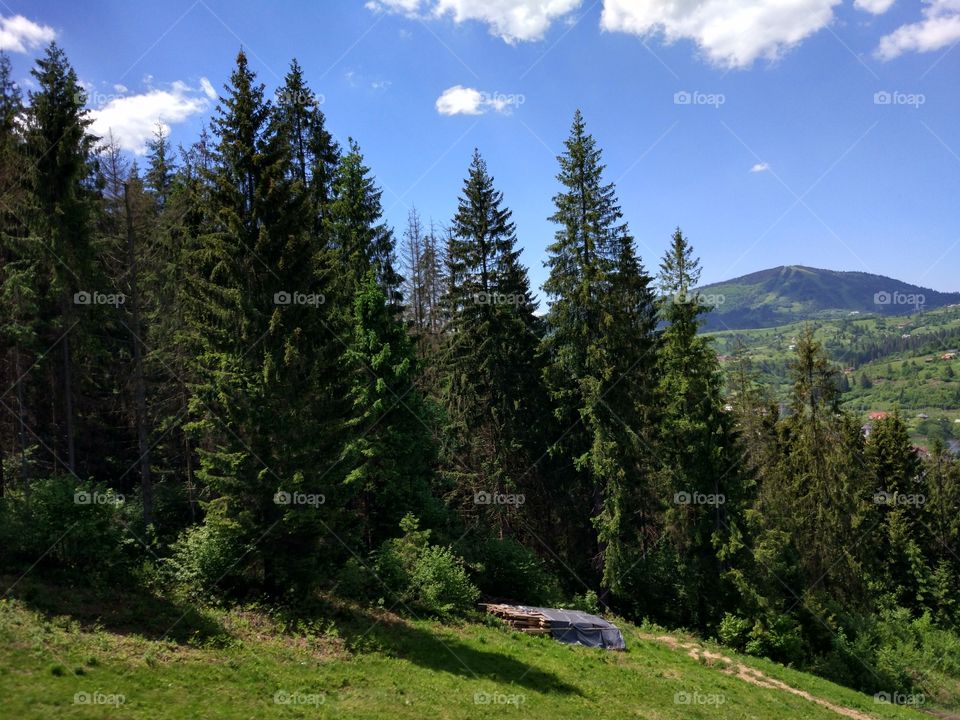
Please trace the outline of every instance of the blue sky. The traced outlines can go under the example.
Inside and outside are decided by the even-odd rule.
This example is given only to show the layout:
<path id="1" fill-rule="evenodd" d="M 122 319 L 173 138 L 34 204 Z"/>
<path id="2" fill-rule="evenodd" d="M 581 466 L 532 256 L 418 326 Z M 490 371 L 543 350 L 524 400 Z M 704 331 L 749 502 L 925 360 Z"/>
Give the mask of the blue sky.
<path id="1" fill-rule="evenodd" d="M 30 66 L 48 38 L 56 36 L 88 88 L 99 131 L 108 126 L 133 155 L 158 117 L 168 126 L 175 142 L 190 143 L 209 117 L 241 44 L 268 89 L 278 86 L 292 56 L 300 61 L 338 139 L 357 138 L 383 190 L 388 219 L 401 232 L 410 206 L 441 225 L 451 217 L 473 147 L 480 147 L 512 211 L 535 287 L 544 282 L 544 249 L 553 237 L 551 197 L 556 193 L 556 158 L 578 106 L 605 153 L 608 180 L 616 181 L 623 208 L 648 269 L 655 270 L 674 226 L 681 225 L 701 256 L 707 283 L 786 263 L 873 272 L 942 290 L 960 291 L 960 49 L 960 0 L 677 0 L 372 0 L 256 3 L 245 0 L 73 3 L 0 1 L 0 44 L 9 54 L 26 91 Z"/>

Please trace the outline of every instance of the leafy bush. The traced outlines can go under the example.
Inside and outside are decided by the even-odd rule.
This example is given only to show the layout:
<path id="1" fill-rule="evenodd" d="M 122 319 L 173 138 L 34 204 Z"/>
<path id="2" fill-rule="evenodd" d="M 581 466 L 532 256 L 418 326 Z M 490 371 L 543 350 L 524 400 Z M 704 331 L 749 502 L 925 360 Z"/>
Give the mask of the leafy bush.
<path id="1" fill-rule="evenodd" d="M 29 494 L 18 492 L 9 494 L 0 501 L 0 545 L 3 549 L 0 562 L 10 569 L 38 562 L 39 566 L 65 570 L 94 578 L 126 576 L 140 550 L 139 543 L 125 532 L 122 497 L 104 488 L 85 483 L 79 485 L 75 479 L 63 477 L 32 481 Z"/>
<path id="2" fill-rule="evenodd" d="M 472 608 L 479 596 L 479 590 L 471 583 L 464 566 L 464 561 L 449 548 L 429 544 L 430 530 L 418 530 L 419 521 L 410 514 L 401 521 L 402 536 L 385 542 L 377 554 L 376 563 L 377 574 L 398 597 L 401 602 L 438 615 L 445 615 L 455 612 L 463 612 Z"/>
<path id="3" fill-rule="evenodd" d="M 578 594 L 574 595 L 572 601 L 565 606 L 569 608 L 593 614 L 600 614 L 601 611 L 599 602 L 599 598 L 596 592 L 592 590 L 588 590 L 582 595 Z"/>
<path id="4" fill-rule="evenodd" d="M 743 649 L 749 654 L 761 657 L 766 657 L 785 664 L 794 664 L 800 662 L 804 656 L 804 642 L 801 629 L 797 622 L 789 615 L 780 615 L 755 621 Z"/>
<path id="5" fill-rule="evenodd" d="M 234 525 L 221 521 L 212 521 L 209 517 L 205 523 L 187 528 L 171 547 L 172 555 L 164 562 L 168 577 L 188 595 L 200 599 L 214 599 L 232 588 L 242 587 L 243 583 L 239 559 L 243 557 L 246 550 L 239 531 Z"/>
<path id="6" fill-rule="evenodd" d="M 722 644 L 741 652 L 745 651 L 753 624 L 751 620 L 730 614 L 726 613 L 720 623 L 718 630 L 718 638 Z"/>
<path id="7" fill-rule="evenodd" d="M 479 597 L 479 591 L 471 582 L 465 570 L 463 560 L 448 548 L 439 546 L 429 546 L 423 550 L 416 560 L 410 575 L 411 586 L 416 590 L 412 598 L 416 604 L 428 611 L 440 615 L 472 609 Z"/>
<path id="8" fill-rule="evenodd" d="M 935 625 L 929 613 L 915 619 L 907 608 L 893 607 L 882 611 L 879 616 L 865 616 L 854 618 L 848 631 L 838 632 L 831 650 L 815 662 L 814 671 L 832 680 L 871 694 L 878 692 L 924 693 L 934 686 L 943 694 L 950 688 L 956 688 L 956 683 L 943 680 L 960 678 L 960 638 L 955 633 Z M 937 699 L 942 704 L 955 704 L 958 698 L 944 696 Z"/>

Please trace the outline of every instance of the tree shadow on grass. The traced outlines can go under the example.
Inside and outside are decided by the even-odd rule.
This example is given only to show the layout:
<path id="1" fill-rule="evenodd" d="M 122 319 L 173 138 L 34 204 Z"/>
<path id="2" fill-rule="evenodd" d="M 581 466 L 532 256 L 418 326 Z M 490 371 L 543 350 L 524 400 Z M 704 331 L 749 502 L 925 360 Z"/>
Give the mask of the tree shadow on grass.
<path id="1" fill-rule="evenodd" d="M 391 613 L 369 611 L 355 606 L 346 611 L 341 607 L 332 612 L 338 631 L 349 647 L 358 650 L 371 649 L 406 660 L 426 669 L 454 674 L 471 680 L 480 680 L 506 686 L 519 686 L 539 692 L 582 696 L 580 689 L 564 681 L 555 674 L 500 652 L 479 649 L 447 633 L 442 634 L 418 627 Z"/>
<path id="2" fill-rule="evenodd" d="M 92 585 L 59 575 L 54 578 L 29 576 L 17 581 L 16 576 L 0 575 L 0 593 L 11 588 L 4 597 L 20 600 L 31 609 L 49 617 L 66 616 L 76 620 L 85 631 L 100 628 L 113 633 L 127 635 L 136 634 L 152 640 L 167 640 L 180 644 L 210 643 L 218 646 L 229 639 L 229 633 L 221 624 L 189 603 L 181 603 L 157 596 L 145 590 L 123 589 L 108 584 Z"/>

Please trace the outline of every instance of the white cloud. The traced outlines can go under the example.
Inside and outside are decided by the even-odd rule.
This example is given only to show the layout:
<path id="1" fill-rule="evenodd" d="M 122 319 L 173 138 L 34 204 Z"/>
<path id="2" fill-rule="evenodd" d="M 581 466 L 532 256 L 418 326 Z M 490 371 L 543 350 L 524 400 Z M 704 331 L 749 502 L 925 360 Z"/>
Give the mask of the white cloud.
<path id="1" fill-rule="evenodd" d="M 9 17 L 0 17 L 0 49 L 7 52 L 25 53 L 29 50 L 48 44 L 55 39 L 56 33 L 52 27 L 36 23 L 21 15 Z"/>
<path id="2" fill-rule="evenodd" d="M 450 14 L 456 23 L 474 20 L 486 23 L 493 34 L 512 44 L 521 41 L 532 41 L 542 39 L 554 20 L 567 15 L 582 4 L 582 0 L 370 0 L 365 7 L 375 11 L 388 11 L 421 18 L 437 18 Z"/>
<path id="3" fill-rule="evenodd" d="M 204 93 L 209 99 L 214 100 L 218 99 L 218 94 L 216 90 L 211 83 L 206 77 L 200 77 L 200 84 L 201 88 Z"/>
<path id="4" fill-rule="evenodd" d="M 436 99 L 436 109 L 442 115 L 450 116 L 459 114 L 474 115 L 482 114 L 482 94 L 475 89 L 458 85 L 447 89 Z"/>
<path id="5" fill-rule="evenodd" d="M 738 68 L 749 67 L 757 58 L 776 59 L 786 50 L 828 25 L 833 20 L 833 8 L 842 0 L 675 0 L 669 3 L 658 0 L 605 0 L 600 24 L 604 30 L 624 32 L 645 36 L 661 33 L 668 43 L 683 39 L 694 41 L 710 61 L 721 66 Z"/>
<path id="6" fill-rule="evenodd" d="M 855 0 L 854 5 L 856 8 L 876 15 L 882 14 L 888 11 L 897 0 Z"/>
<path id="7" fill-rule="evenodd" d="M 891 60 L 907 52 L 931 52 L 960 41 L 960 0 L 929 0 L 923 10 L 924 19 L 919 22 L 903 25 L 890 34 L 882 38 L 875 53 L 881 60 Z"/>
<path id="8" fill-rule="evenodd" d="M 764 172 L 769 171 L 770 168 L 768 163 L 764 162 L 760 162 L 753 165 L 750 170 L 751 173 L 760 173 Z"/>
<path id="9" fill-rule="evenodd" d="M 128 89 L 125 85 L 117 83 L 113 85 L 113 89 L 118 93 L 125 94 L 130 91 Z"/>
<path id="10" fill-rule="evenodd" d="M 473 88 L 457 85 L 447 89 L 437 99 L 435 105 L 438 112 L 442 115 L 449 116 L 461 114 L 466 115 L 480 115 L 492 110 L 504 114 L 510 114 L 512 110 L 525 102 L 525 96 L 518 94 L 493 93 L 480 91 Z"/>
<path id="11" fill-rule="evenodd" d="M 202 80 L 200 89 L 196 89 L 180 81 L 174 81 L 168 90 L 151 89 L 143 94 L 112 98 L 101 107 L 91 110 L 92 125 L 91 129 L 94 134 L 104 137 L 111 133 L 121 149 L 140 155 L 146 153 L 146 142 L 152 138 L 159 122 L 165 133 L 170 133 L 170 125 L 184 121 L 191 116 L 204 111 L 209 107 L 208 94 Z"/>

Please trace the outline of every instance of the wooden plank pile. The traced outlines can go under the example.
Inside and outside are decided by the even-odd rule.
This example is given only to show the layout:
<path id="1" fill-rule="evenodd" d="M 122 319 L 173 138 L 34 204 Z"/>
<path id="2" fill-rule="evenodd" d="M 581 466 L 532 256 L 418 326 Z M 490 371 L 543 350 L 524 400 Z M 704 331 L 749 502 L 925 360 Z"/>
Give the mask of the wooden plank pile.
<path id="1" fill-rule="evenodd" d="M 547 616 L 532 608 L 491 603 L 480 604 L 489 613 L 501 618 L 517 630 L 534 635 L 550 635 L 551 621 Z"/>

